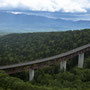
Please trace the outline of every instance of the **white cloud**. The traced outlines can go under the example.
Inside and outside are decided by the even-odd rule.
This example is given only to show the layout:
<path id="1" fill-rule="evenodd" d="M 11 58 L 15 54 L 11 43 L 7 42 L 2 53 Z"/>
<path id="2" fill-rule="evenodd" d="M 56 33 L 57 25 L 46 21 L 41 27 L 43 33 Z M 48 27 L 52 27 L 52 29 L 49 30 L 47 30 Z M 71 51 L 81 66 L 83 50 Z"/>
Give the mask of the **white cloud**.
<path id="1" fill-rule="evenodd" d="M 10 12 L 8 13 L 17 14 L 15 15 L 19 14 L 23 14 L 23 12 Z"/>
<path id="2" fill-rule="evenodd" d="M 61 11 L 68 12 L 87 12 L 87 9 L 90 8 L 90 0 L 0 0 L 0 9 L 23 9 L 30 10 L 45 11 L 52 11 L 50 12 L 58 11 L 63 10 Z"/>

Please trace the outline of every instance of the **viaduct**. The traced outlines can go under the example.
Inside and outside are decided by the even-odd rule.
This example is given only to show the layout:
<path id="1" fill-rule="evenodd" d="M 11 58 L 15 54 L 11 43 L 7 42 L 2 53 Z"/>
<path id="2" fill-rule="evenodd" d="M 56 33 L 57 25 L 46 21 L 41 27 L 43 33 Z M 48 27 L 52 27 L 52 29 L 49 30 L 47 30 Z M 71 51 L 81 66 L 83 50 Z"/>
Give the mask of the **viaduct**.
<path id="1" fill-rule="evenodd" d="M 60 63 L 60 69 L 66 71 L 66 67 L 67 61 L 68 60 L 78 55 L 78 68 L 83 68 L 84 60 L 84 54 L 85 52 L 90 50 L 90 44 L 88 44 L 77 48 L 61 54 L 46 58 L 32 61 L 24 63 L 10 65 L 4 66 L 0 66 L 0 70 L 4 70 L 9 74 L 11 74 L 24 71 L 27 70 L 29 71 L 29 79 L 30 81 L 33 80 L 34 76 L 34 70 L 44 67 L 50 65 Z"/>

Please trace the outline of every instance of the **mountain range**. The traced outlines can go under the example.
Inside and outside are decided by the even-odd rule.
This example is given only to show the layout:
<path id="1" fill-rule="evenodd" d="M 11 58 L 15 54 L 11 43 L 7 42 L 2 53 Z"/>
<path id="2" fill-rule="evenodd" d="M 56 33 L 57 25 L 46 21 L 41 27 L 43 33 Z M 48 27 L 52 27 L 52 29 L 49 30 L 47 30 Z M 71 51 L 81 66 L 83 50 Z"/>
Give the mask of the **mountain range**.
<path id="1" fill-rule="evenodd" d="M 32 13 L 22 12 L 14 12 L 6 11 L 8 12 L 4 11 L 0 11 L 0 32 L 44 32 L 57 31 L 72 30 L 83 29 L 90 28 L 90 21 L 88 20 L 68 20 L 57 17 L 58 18 L 54 17 L 53 17 L 48 14 L 40 13 L 42 14 L 38 13 L 40 14 L 33 13 L 31 12 Z"/>

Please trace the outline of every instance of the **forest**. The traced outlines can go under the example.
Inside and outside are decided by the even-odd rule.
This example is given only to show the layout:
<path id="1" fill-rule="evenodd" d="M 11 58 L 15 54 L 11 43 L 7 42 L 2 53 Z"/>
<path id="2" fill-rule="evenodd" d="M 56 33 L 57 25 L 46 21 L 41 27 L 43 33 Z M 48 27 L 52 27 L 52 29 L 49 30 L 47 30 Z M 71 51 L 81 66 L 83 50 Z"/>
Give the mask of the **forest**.
<path id="1" fill-rule="evenodd" d="M 82 30 L 78 30 L 72 31 L 73 30 L 68 31 L 58 32 L 46 32 L 28 33 L 16 33 L 4 35 L 0 36 L 0 66 L 18 63 L 31 61 L 34 60 L 48 57 L 62 53 L 83 45 L 90 43 L 90 29 L 86 29 Z M 35 71 L 35 76 L 34 80 L 30 81 L 28 81 L 28 71 L 23 72 L 12 75 L 8 75 L 8 74 L 1 70 L 0 73 L 0 90 L 41 90 L 90 90 L 90 51 L 88 51 L 85 55 L 84 69 L 79 69 L 77 66 L 78 55 L 75 58 L 68 60 L 67 67 L 67 71 L 65 72 L 60 71 L 60 66 L 59 64 L 46 67 Z"/>

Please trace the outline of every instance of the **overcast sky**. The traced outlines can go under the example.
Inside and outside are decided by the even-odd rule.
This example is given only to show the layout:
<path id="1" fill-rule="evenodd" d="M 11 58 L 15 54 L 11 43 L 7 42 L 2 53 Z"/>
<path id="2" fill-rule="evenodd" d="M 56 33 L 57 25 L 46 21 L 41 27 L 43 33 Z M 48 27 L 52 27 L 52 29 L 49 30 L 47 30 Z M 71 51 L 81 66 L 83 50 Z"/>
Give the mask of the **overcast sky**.
<path id="1" fill-rule="evenodd" d="M 0 10 L 4 10 L 2 9 L 6 10 L 13 9 L 19 9 L 24 10 L 22 9 L 28 10 L 43 11 L 48 11 L 53 12 L 57 11 L 70 12 L 87 12 L 87 9 L 90 9 L 90 0 L 0 0 Z"/>

